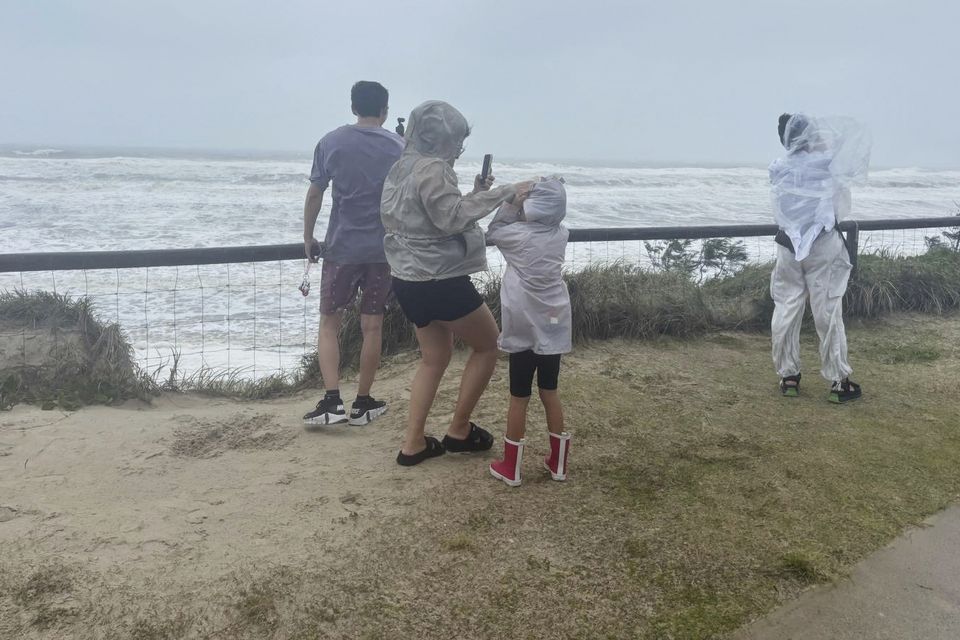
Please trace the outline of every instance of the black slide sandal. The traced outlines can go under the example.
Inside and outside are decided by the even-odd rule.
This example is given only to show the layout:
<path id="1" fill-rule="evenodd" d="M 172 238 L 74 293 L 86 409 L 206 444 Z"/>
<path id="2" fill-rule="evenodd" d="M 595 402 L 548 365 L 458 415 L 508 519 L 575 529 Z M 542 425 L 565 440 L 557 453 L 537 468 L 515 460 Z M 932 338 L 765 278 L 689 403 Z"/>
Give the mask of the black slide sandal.
<path id="1" fill-rule="evenodd" d="M 426 448 L 415 454 L 407 455 L 400 451 L 397 457 L 397 463 L 402 466 L 413 466 L 418 464 L 427 459 L 443 455 L 445 452 L 444 446 L 436 438 L 429 436 L 425 436 Z"/>
<path id="2" fill-rule="evenodd" d="M 443 439 L 443 445 L 446 451 L 453 453 L 466 453 L 484 451 L 491 449 L 494 443 L 494 437 L 487 431 L 471 422 L 469 435 L 464 439 L 458 439 L 445 435 Z"/>

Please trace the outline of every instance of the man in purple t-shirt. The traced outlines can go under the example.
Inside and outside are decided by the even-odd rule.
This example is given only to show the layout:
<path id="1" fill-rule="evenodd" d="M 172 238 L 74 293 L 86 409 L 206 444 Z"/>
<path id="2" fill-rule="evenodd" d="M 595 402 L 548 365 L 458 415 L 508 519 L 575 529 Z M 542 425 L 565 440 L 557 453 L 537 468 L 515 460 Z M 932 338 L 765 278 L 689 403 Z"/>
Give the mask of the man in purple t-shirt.
<path id="1" fill-rule="evenodd" d="M 306 256 L 312 261 L 317 262 L 319 244 L 313 235 L 325 191 L 332 181 L 332 207 L 325 238 L 320 293 L 320 325 L 318 339 L 318 358 L 326 396 L 303 418 L 306 425 L 340 424 L 348 421 L 339 390 L 339 372 L 340 358 L 338 337 L 342 322 L 342 311 L 355 300 L 359 290 L 361 329 L 363 337 L 357 395 L 348 419 L 351 425 L 364 425 L 387 411 L 387 403 L 373 399 L 370 392 L 380 360 L 383 316 L 391 290 L 391 278 L 383 247 L 384 230 L 380 216 L 380 202 L 385 176 L 400 156 L 404 146 L 403 138 L 383 128 L 388 112 L 388 92 L 380 83 L 360 81 L 351 90 L 352 110 L 357 117 L 357 124 L 342 126 L 327 134 L 317 143 L 304 208 L 304 239 Z"/>

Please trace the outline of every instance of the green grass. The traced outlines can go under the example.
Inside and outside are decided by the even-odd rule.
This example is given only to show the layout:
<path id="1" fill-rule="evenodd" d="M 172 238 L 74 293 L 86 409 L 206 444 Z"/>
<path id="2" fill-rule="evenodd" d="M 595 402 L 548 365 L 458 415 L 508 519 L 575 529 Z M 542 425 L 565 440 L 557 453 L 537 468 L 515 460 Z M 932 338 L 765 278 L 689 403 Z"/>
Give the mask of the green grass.
<path id="1" fill-rule="evenodd" d="M 784 554 L 781 559 L 780 570 L 785 577 L 802 582 L 813 583 L 820 582 L 829 578 L 829 574 L 819 567 L 826 563 L 823 558 L 801 551 L 791 551 Z"/>
<path id="2" fill-rule="evenodd" d="M 193 625 L 191 620 L 181 615 L 168 619 L 152 617 L 134 621 L 125 632 L 130 640 L 179 640 L 187 636 Z"/>
<path id="3" fill-rule="evenodd" d="M 460 553 L 467 553 L 472 552 L 476 549 L 477 544 L 473 537 L 464 532 L 460 532 L 446 539 L 442 543 L 442 547 L 449 552 Z"/>
<path id="4" fill-rule="evenodd" d="M 51 559 L 42 565 L 29 567 L 20 567 L 19 581 L 10 582 L 9 577 L 0 580 L 0 603 L 5 597 L 26 614 L 23 618 L 28 626 L 39 631 L 55 630 L 72 623 L 80 612 L 68 601 L 77 587 L 78 576 L 75 568 L 57 559 Z M 0 607 L 0 615 L 4 609 Z"/>
<path id="5" fill-rule="evenodd" d="M 346 547 L 286 566 L 263 566 L 243 559 L 234 573 L 210 576 L 190 591 L 140 592 L 123 603 L 99 604 L 96 595 L 109 574 L 84 582 L 91 598 L 78 615 L 57 622 L 64 634 L 85 637 L 124 619 L 135 620 L 142 638 L 390 638 L 397 637 L 718 639 L 811 586 L 845 576 L 857 561 L 960 496 L 957 377 L 960 373 L 960 325 L 956 314 L 941 318 L 914 314 L 850 323 L 849 339 L 858 381 L 864 383 L 864 399 L 839 407 L 827 403 L 827 383 L 816 378 L 816 337 L 805 335 L 802 354 L 809 370 L 799 399 L 781 399 L 770 367 L 768 338 L 743 331 L 686 338 L 599 342 L 568 357 L 560 385 L 572 433 L 571 480 L 562 484 L 549 481 L 535 464 L 547 447 L 542 415 L 531 410 L 524 486 L 511 490 L 487 477 L 485 458 L 444 459 L 414 471 L 403 492 L 413 502 L 398 515 L 374 518 Z M 476 415 L 482 424 L 501 425 L 507 381 L 500 379 L 485 396 Z M 29 621 L 44 598 L 0 598 L 0 608 Z M 46 580 L 15 577 L 12 593 L 47 592 Z M 886 358 L 883 344 L 904 344 L 903 353 L 937 352 L 938 357 Z M 456 482 L 437 484 L 435 474 L 453 463 L 461 467 Z"/>
<path id="6" fill-rule="evenodd" d="M 809 586 L 845 575 L 854 562 L 956 497 L 960 488 L 952 462 L 960 452 L 960 437 L 955 428 L 960 401 L 947 391 L 960 370 L 956 318 L 924 321 L 914 316 L 907 325 L 923 336 L 921 343 L 941 354 L 937 360 L 909 359 L 892 364 L 876 349 L 860 355 L 856 345 L 873 338 L 879 345 L 902 336 L 904 326 L 851 322 L 852 357 L 866 385 L 863 401 L 839 408 L 826 403 L 827 384 L 811 372 L 799 399 L 785 401 L 777 392 L 765 337 L 747 335 L 598 344 L 583 359 L 569 358 L 562 391 L 575 432 L 570 482 L 563 486 L 541 480 L 528 464 L 525 487 L 509 491 L 479 478 L 467 494 L 459 487 L 442 490 L 431 499 L 442 505 L 432 520 L 420 514 L 400 519 L 371 543 L 374 555 L 391 552 L 371 599 L 386 598 L 445 622 L 443 628 L 470 629 L 476 637 L 719 638 Z M 470 553 L 457 555 L 457 569 L 434 571 L 436 548 L 449 548 L 450 540 L 476 540 Z M 372 551 L 366 544 L 342 573 L 346 585 L 372 579 L 359 557 Z M 442 630 L 423 629 L 412 614 L 400 614 L 398 633 L 441 638 Z M 375 621 L 352 616 L 359 637 L 377 637 Z M 812 339 L 804 338 L 804 359 L 812 369 L 818 361 Z M 472 533 L 479 512 L 497 515 L 478 535 Z M 333 637 L 347 637 L 346 626 L 327 626 Z M 529 436 L 536 447 L 539 425 L 531 425 Z M 416 594 L 405 593 L 402 584 L 416 583 Z"/>
<path id="7" fill-rule="evenodd" d="M 277 605 L 278 591 L 275 585 L 267 583 L 255 583 L 241 587 L 237 599 L 232 606 L 232 612 L 236 614 L 239 627 L 259 629 L 265 632 L 276 626 L 278 619 Z"/>
<path id="8" fill-rule="evenodd" d="M 74 584 L 73 572 L 60 562 L 52 562 L 31 570 L 23 581 L 12 590 L 12 596 L 14 601 L 22 605 L 29 605 L 71 590 Z"/>

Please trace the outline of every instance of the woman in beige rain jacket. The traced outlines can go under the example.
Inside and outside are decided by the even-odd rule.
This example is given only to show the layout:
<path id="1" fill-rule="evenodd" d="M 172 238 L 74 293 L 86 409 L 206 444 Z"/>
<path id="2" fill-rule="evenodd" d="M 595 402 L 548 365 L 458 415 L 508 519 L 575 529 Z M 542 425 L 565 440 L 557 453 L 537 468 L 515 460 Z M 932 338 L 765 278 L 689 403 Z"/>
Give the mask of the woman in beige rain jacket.
<path id="1" fill-rule="evenodd" d="M 478 175 L 472 193 L 461 195 L 453 166 L 470 131 L 466 119 L 453 106 L 441 101 L 427 101 L 413 110 L 408 121 L 405 151 L 386 177 L 381 204 L 381 215 L 386 232 L 384 247 L 393 276 L 393 290 L 405 315 L 415 325 L 422 358 L 411 387 L 406 435 L 397 462 L 408 467 L 446 452 L 487 451 L 494 444 L 491 434 L 470 421 L 470 417 L 496 366 L 498 328 L 491 313 L 471 281 L 470 275 L 486 269 L 485 237 L 477 222 L 505 202 L 522 202 L 532 186 L 530 182 L 492 188 L 492 177 L 482 183 Z M 464 370 L 454 415 L 443 441 L 424 436 L 426 419 L 452 353 L 454 335 L 464 341 L 472 350 Z"/>

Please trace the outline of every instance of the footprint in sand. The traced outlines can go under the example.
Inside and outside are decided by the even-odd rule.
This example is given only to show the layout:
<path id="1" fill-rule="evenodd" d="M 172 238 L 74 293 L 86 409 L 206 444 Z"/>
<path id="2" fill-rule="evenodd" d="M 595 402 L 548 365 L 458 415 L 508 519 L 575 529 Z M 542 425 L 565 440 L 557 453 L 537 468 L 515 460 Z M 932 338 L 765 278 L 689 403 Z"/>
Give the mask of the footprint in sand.
<path id="1" fill-rule="evenodd" d="M 19 516 L 19 511 L 11 507 L 4 506 L 0 506 L 0 523 L 5 522 L 12 520 Z"/>
<path id="2" fill-rule="evenodd" d="M 288 472 L 276 481 L 276 484 L 285 485 L 289 485 L 300 476 L 296 473 Z"/>
<path id="3" fill-rule="evenodd" d="M 201 524 L 203 522 L 208 518 L 207 514 L 201 510 L 195 510 L 188 513 L 185 519 L 187 523 L 195 525 Z"/>
<path id="4" fill-rule="evenodd" d="M 326 505 L 329 501 L 329 497 L 325 496 L 318 496 L 313 499 L 301 502 L 296 505 L 296 509 L 299 511 L 309 512 L 320 511 L 322 506 Z"/>

